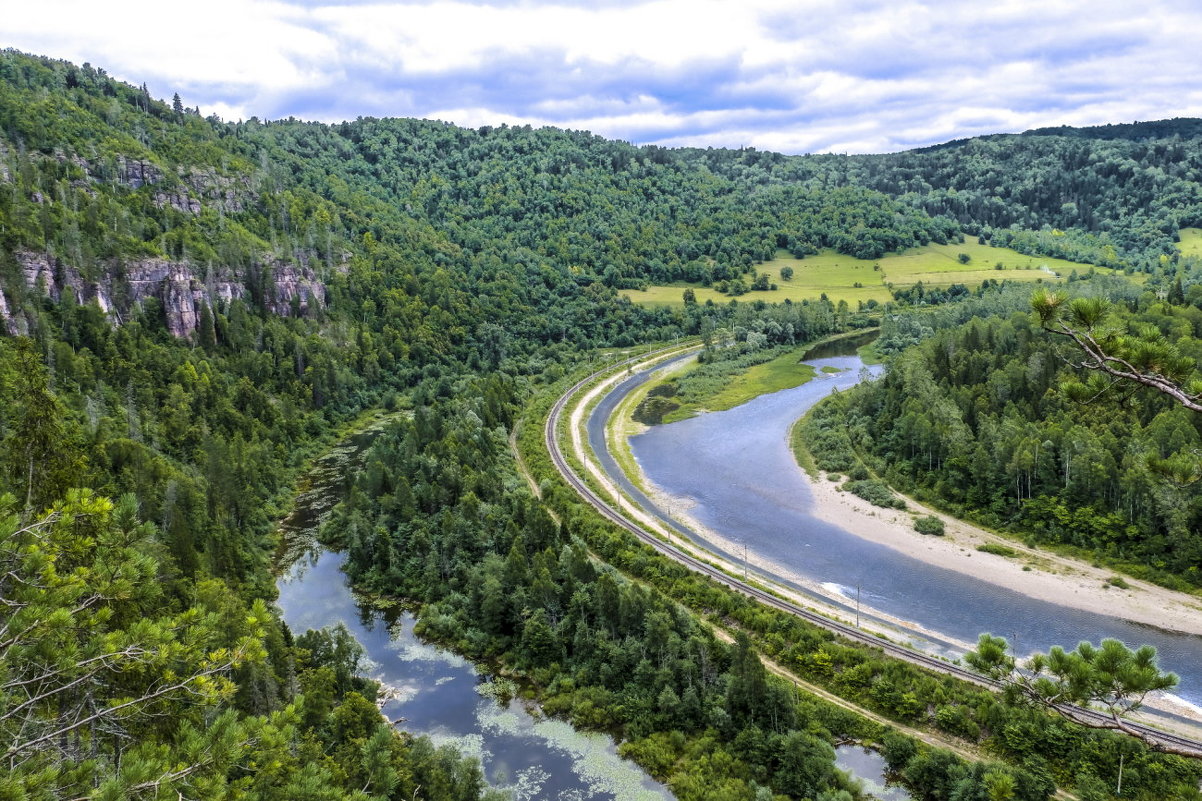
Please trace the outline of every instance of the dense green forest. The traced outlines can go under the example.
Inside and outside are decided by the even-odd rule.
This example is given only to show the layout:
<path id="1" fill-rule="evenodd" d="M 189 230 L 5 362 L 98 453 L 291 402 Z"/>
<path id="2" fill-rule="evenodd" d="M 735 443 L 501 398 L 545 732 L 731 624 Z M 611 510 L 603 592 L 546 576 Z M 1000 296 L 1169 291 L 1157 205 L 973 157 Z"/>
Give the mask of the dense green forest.
<path id="1" fill-rule="evenodd" d="M 826 247 L 863 257 L 973 234 L 1027 248 L 1164 274 L 1180 267 L 1171 245 L 1178 226 L 1196 224 L 1198 136 L 1176 129 L 1150 143 L 1133 134 L 1090 139 L 1067 133 L 991 140 L 893 157 L 785 157 L 761 152 L 643 148 L 578 132 L 514 127 L 467 129 L 428 121 L 363 119 L 332 126 L 289 121 L 227 123 L 110 78 L 100 69 L 8 52 L 0 52 L 0 591 L 0 730 L 7 757 L 0 796 L 13 799 L 189 797 L 267 799 L 401 798 L 474 799 L 488 795 L 476 764 L 386 727 L 375 706 L 376 687 L 355 675 L 358 652 L 341 631 L 290 632 L 272 608 L 275 528 L 305 462 L 374 407 L 413 412 L 382 437 L 330 537 L 346 547 L 355 582 L 420 605 L 426 634 L 523 676 L 551 712 L 625 737 L 628 751 L 685 798 L 845 797 L 856 792 L 832 767 L 832 738 L 880 734 L 765 675 L 756 648 L 819 676 L 830 662 L 784 645 L 784 632 L 846 662 L 840 690 L 911 720 L 935 679 L 899 677 L 908 670 L 820 640 L 633 551 L 598 522 L 557 524 L 511 473 L 504 439 L 518 409 L 546 393 L 598 348 L 726 332 L 746 350 L 768 349 L 869 322 L 827 301 L 769 306 L 764 301 L 645 310 L 619 298 L 617 289 L 668 280 L 722 281 L 752 270 L 781 246 L 803 255 Z M 1089 786 L 1091 754 L 1113 754 L 1117 740 L 1072 734 L 1050 769 L 1017 733 L 998 752 L 1014 764 L 990 767 L 1030 798 L 1045 798 L 1052 780 Z M 1116 556 L 1184 565 L 1185 552 L 1159 557 L 1153 526 L 1194 526 L 1198 510 L 1133 486 L 1105 495 L 1134 531 Z M 934 797 L 980 798 L 987 776 L 947 756 L 890 739 L 893 757 Z M 1076 515 L 1089 470 L 1062 496 L 1046 453 L 1028 466 L 1014 498 L 981 499 L 981 508 L 1009 517 L 1045 495 Z M 982 694 L 941 701 L 935 724 L 984 742 L 1004 714 Z M 1164 460 L 1186 451 L 1198 432 L 1153 401 L 1137 400 L 1129 421 L 1149 428 Z M 1162 798 L 1197 778 L 1180 762 L 1132 752 L 1148 768 L 1131 791 Z M 724 645 L 683 605 L 731 613 L 750 638 Z M 1195 321 L 1184 305 L 1129 310 L 1175 334 Z M 899 347 L 932 334 L 925 317 L 899 317 L 889 335 Z M 1016 318 L 1006 358 L 1029 360 L 1038 349 Z M 1035 411 L 1026 362 L 1009 391 Z M 1077 161 L 1093 178 L 1062 176 Z"/>
<path id="2" fill-rule="evenodd" d="M 1160 122 L 1081 129 L 1042 129 L 1021 134 L 979 137 L 901 153 L 879 155 L 790 157 L 752 151 L 688 151 L 722 176 L 765 184 L 798 182 L 817 187 L 863 187 L 883 192 L 901 204 L 957 226 L 964 233 L 1030 254 L 1039 254 L 1108 266 L 1147 270 L 1174 254 L 1177 230 L 1202 223 L 1202 123 L 1194 118 Z M 786 245 L 799 256 L 811 251 L 801 242 Z"/>
<path id="3" fill-rule="evenodd" d="M 892 322 L 882 340 L 886 349 L 898 349 L 913 340 L 905 333 L 921 322 L 928 327 L 921 342 L 898 352 L 883 379 L 863 385 L 814 410 L 804 428 L 823 469 L 849 473 L 861 462 L 897 487 L 963 516 L 1012 530 L 1032 543 L 1072 546 L 1104 558 L 1134 574 L 1188 589 L 1202 586 L 1202 501 L 1195 490 L 1202 444 L 1202 418 L 1164 395 L 1123 382 L 1089 390 L 1073 344 L 1042 329 L 1022 295 L 1015 293 L 1010 312 L 966 319 L 962 310 Z M 1087 297 L 1102 292 L 1113 300 L 1105 326 L 1118 337 L 1168 343 L 1193 368 L 1202 360 L 1202 309 L 1186 300 L 1184 290 L 1198 279 L 1190 269 L 1173 281 L 1164 296 L 1119 285 L 1081 289 Z"/>
<path id="4" fill-rule="evenodd" d="M 3 719 L 12 770 L 5 786 L 14 797 L 143 797 L 175 790 L 207 797 L 385 797 L 476 798 L 482 793 L 479 770 L 426 743 L 388 736 L 371 702 L 376 688 L 349 678 L 345 651 L 287 630 L 271 610 L 274 527 L 300 465 L 361 411 L 380 405 L 422 407 L 457 391 L 479 400 L 491 434 L 531 379 L 553 380 L 589 347 L 679 336 L 707 325 L 807 337 L 836 323 L 835 307 L 821 303 L 805 313 L 756 305 L 691 310 L 686 316 L 644 312 L 618 299 L 599 264 L 578 265 L 525 248 L 537 229 L 520 214 L 499 215 L 461 199 L 465 215 L 404 203 L 397 193 L 418 191 L 396 166 L 403 150 L 396 142 L 346 150 L 348 139 L 328 126 L 223 124 L 161 103 L 94 70 L 5 52 L 0 62 L 2 290 L 7 338 L 0 341 L 5 557 L 15 587 L 4 590 L 24 611 L 5 630 L 29 626 L 5 646 Z M 497 165 L 556 136 L 587 151 L 636 149 L 576 135 L 509 129 L 494 137 Z M 438 153 L 463 133 L 434 123 L 380 122 Z M 684 235 L 660 225 L 651 232 L 654 247 L 669 260 Z M 828 751 L 816 746 L 823 786 L 838 787 Z M 720 234 L 682 228 L 701 253 Z M 879 197 L 849 192 L 865 214 L 879 214 Z M 582 207 L 572 226 L 603 220 Z M 388 182 L 367 169 L 384 156 Z M 98 582 L 125 561 L 132 568 Z"/>
<path id="5" fill-rule="evenodd" d="M 816 707 L 810 714 L 836 736 L 860 736 L 882 743 L 886 756 L 921 800 L 982 798 L 994 780 L 984 775 L 997 769 L 1010 777 L 998 783 L 1017 786 L 1017 797 L 1040 797 L 1054 785 L 1074 788 L 1083 799 L 1109 799 L 1120 753 L 1128 766 L 1139 762 L 1137 786 L 1123 779 L 1126 797 L 1191 797 L 1202 766 L 1185 759 L 1161 756 L 1125 737 L 1082 728 L 1020 702 L 883 656 L 879 650 L 849 641 L 703 579 L 680 564 L 666 562 L 605 522 L 564 483 L 540 443 L 541 433 L 537 424 L 521 427 L 522 449 L 546 500 L 562 519 L 562 527 L 610 564 L 725 627 L 749 636 L 755 646 L 791 673 L 900 724 L 924 728 L 1006 760 L 1010 767 L 968 765 L 948 750 L 918 746 L 911 738 L 871 728 L 866 722 L 837 709 Z M 673 751 L 660 751 L 674 740 L 658 733 L 623 747 L 636 756 L 653 755 L 652 767 L 667 776 L 691 753 L 679 736 Z M 1005 307 L 1030 297 L 1024 292 L 980 298 L 975 312 L 987 307 Z M 537 396 L 525 419 L 539 422 L 559 393 L 550 391 Z M 571 670 L 571 657 L 551 669 Z M 739 734 L 734 742 L 748 741 L 749 734 Z M 959 306 L 939 310 L 950 315 Z M 971 317 L 974 308 L 960 310 Z"/>
<path id="6" fill-rule="evenodd" d="M 366 591 L 423 600 L 420 631 L 474 658 L 504 665 L 541 689 L 543 711 L 566 715 L 575 725 L 617 732 L 639 744 L 639 756 L 683 799 L 732 799 L 758 797 L 757 787 L 792 798 L 850 799 L 850 786 L 834 770 L 831 736 L 813 702 L 800 702 L 782 681 L 771 680 L 746 637 L 732 647 L 721 644 L 700 621 L 671 600 L 632 581 L 594 559 L 587 544 L 556 523 L 506 463 L 510 460 L 503 429 L 515 411 L 497 386 L 484 387 L 484 402 L 466 404 L 452 396 L 418 407 L 411 421 L 400 421 L 378 439 L 350 499 L 328 524 L 329 540 L 347 551 L 351 580 Z M 755 748 L 731 746 L 736 737 L 755 739 Z"/>

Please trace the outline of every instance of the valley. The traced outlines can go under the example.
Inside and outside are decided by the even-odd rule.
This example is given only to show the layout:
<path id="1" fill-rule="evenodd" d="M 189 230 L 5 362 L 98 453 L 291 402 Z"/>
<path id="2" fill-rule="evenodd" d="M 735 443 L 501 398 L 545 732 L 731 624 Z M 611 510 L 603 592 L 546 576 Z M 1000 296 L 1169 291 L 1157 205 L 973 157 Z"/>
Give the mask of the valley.
<path id="1" fill-rule="evenodd" d="M 0 57 L 0 735 L 6 757 L 0 797 L 33 800 L 331 801 L 676 798 L 686 801 L 866 801 L 876 792 L 839 768 L 849 764 L 921 801 L 1197 799 L 1202 770 L 1192 739 L 1199 688 L 1202 421 L 1191 406 L 1202 393 L 1202 122 L 1194 120 L 979 136 L 897 153 L 788 155 L 759 149 L 635 144 L 573 128 L 360 115 L 334 123 L 211 115 L 92 66 L 5 49 Z M 990 633 L 1008 638 L 1000 662 L 1106 637 L 1153 647 L 1110 698 L 1064 691 L 1093 710 L 1022 693 L 1022 671 L 984 675 Z M 1175 735 L 1133 705 L 1162 712 L 1169 700 Z M 1087 337 L 1112 358 L 1095 364 L 1077 345 Z"/>

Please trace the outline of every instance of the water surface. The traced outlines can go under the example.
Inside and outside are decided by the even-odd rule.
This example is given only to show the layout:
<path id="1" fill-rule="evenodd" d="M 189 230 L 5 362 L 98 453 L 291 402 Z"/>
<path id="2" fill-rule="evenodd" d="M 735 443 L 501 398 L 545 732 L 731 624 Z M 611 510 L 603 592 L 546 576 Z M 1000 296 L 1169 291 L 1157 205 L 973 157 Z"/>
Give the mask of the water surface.
<path id="1" fill-rule="evenodd" d="M 850 744 L 838 746 L 835 750 L 836 754 L 836 765 L 861 780 L 865 792 L 878 801 L 912 801 L 913 797 L 904 787 L 890 781 L 884 758 L 875 750 L 857 745 Z"/>
<path id="2" fill-rule="evenodd" d="M 487 678 L 473 664 L 447 650 L 423 641 L 413 633 L 414 618 L 406 613 L 391 620 L 357 603 L 341 570 L 345 556 L 322 549 L 316 542 L 317 530 L 349 488 L 349 482 L 372 439 L 387 420 L 353 437 L 316 462 L 292 513 L 281 526 L 284 543 L 278 561 L 278 602 L 285 621 L 294 633 L 343 623 L 364 648 L 363 673 L 380 682 L 387 700 L 381 711 L 405 731 L 428 736 L 438 744 L 450 743 L 480 761 L 489 784 L 508 790 L 515 801 L 550 799 L 557 801 L 660 801 L 674 798 L 666 787 L 647 776 L 637 765 L 618 756 L 612 740 L 605 735 L 579 732 L 563 721 L 543 719 L 516 700 L 502 704 L 485 691 Z"/>
<path id="3" fill-rule="evenodd" d="M 776 563 L 808 580 L 840 591 L 853 608 L 858 586 L 863 604 L 953 639 L 974 644 L 981 631 L 1009 638 L 1021 653 L 1112 636 L 1132 646 L 1148 643 L 1158 648 L 1161 666 L 1182 676 L 1178 694 L 1189 702 L 1202 705 L 1202 638 L 1169 632 L 1036 599 L 964 574 L 927 564 L 814 517 L 812 493 L 806 476 L 797 466 L 786 439 L 793 422 L 822 397 L 880 373 L 880 367 L 867 367 L 854 355 L 809 360 L 820 371 L 818 377 L 803 386 L 765 395 L 739 407 L 653 428 L 630 439 L 631 450 L 651 482 L 692 506 L 688 514 L 727 539 L 742 542 L 751 554 Z M 622 384 L 599 405 L 589 422 L 590 441 L 605 467 L 646 509 L 655 506 L 624 479 L 604 448 L 603 425 L 619 398 L 647 376 L 638 374 Z M 916 644 L 955 655 L 956 649 L 936 636 Z M 841 369 L 837 374 L 820 373 L 823 366 Z M 725 555 L 742 560 L 742 553 Z"/>
<path id="4" fill-rule="evenodd" d="M 319 550 L 299 559 L 278 583 L 278 603 L 290 628 L 295 632 L 343 623 L 365 648 L 364 673 L 382 684 L 388 698 L 381 711 L 406 731 L 429 736 L 437 743 L 452 743 L 463 752 L 479 759 L 490 784 L 510 790 L 515 800 L 552 799 L 559 801 L 659 801 L 673 798 L 666 788 L 648 777 L 636 764 L 618 757 L 613 742 L 606 735 L 579 732 L 563 721 L 536 718 L 517 700 L 503 705 L 480 690 L 485 678 L 470 662 L 444 649 L 422 641 L 413 632 L 413 616 L 406 614 L 389 624 L 380 613 L 361 608 L 353 598 L 341 569 L 343 555 Z"/>

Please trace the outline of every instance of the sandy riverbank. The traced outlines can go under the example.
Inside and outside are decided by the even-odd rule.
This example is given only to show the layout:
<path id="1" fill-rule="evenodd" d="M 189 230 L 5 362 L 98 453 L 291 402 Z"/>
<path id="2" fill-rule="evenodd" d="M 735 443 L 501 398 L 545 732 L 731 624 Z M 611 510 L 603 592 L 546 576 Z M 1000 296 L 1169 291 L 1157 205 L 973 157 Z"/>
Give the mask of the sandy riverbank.
<path id="1" fill-rule="evenodd" d="M 1202 599 L 1127 577 L 1127 590 L 1107 583 L 1114 572 L 1049 552 L 1029 548 L 933 510 L 907 498 L 908 511 L 883 509 L 840 489 L 823 475 L 816 480 L 807 480 L 813 491 L 814 515 L 852 533 L 938 567 L 958 571 L 1041 600 L 1172 631 L 1202 635 Z M 636 474 L 631 476 L 660 508 L 727 553 L 738 553 L 742 546 L 703 526 L 690 513 L 690 500 L 669 495 L 651 483 L 633 458 L 625 458 L 626 467 Z M 590 459 L 582 458 L 595 478 L 626 512 L 671 539 L 668 529 L 625 499 Z M 849 600 L 834 589 L 808 580 L 751 554 L 751 566 L 796 582 L 811 592 L 838 602 Z M 591 390 L 573 412 L 571 423 L 574 449 L 579 456 L 585 455 L 580 431 L 585 406 L 619 380 L 617 375 Z M 627 438 L 643 426 L 629 420 L 628 413 L 615 415 L 607 432 L 612 451 L 622 450 Z M 944 537 L 923 536 L 913 529 L 914 514 L 932 514 L 944 520 L 946 532 Z M 987 542 L 1010 547 L 1018 555 L 1005 557 L 975 550 Z M 903 629 L 922 634 L 920 627 L 882 615 Z M 741 563 L 727 563 L 727 568 L 741 569 Z"/>
<path id="2" fill-rule="evenodd" d="M 1114 572 L 1046 551 L 1030 549 L 954 518 L 933 511 L 907 497 L 908 511 L 879 508 L 848 492 L 842 491 L 824 476 L 812 482 L 815 516 L 867 539 L 933 565 L 964 573 L 1037 599 L 1178 632 L 1202 634 L 1202 599 L 1126 577 L 1129 590 L 1107 585 Z M 945 537 L 923 536 L 914 530 L 912 513 L 937 515 L 945 522 Z M 1018 556 L 1004 557 L 975 550 L 984 543 L 1003 545 L 1016 551 Z"/>
<path id="3" fill-rule="evenodd" d="M 1031 549 L 941 514 L 947 530 L 945 537 L 926 537 L 913 531 L 911 513 L 874 507 L 856 496 L 838 490 L 836 484 L 823 477 L 809 482 L 814 492 L 814 514 L 855 534 L 932 564 L 972 575 L 1039 599 L 1170 630 L 1202 634 L 1202 600 L 1128 578 L 1127 590 L 1105 584 L 1114 573 L 1078 561 Z M 667 526 L 630 502 L 607 477 L 583 444 L 584 409 L 621 378 L 615 376 L 593 388 L 569 414 L 572 450 L 598 485 L 628 515 L 676 545 L 737 575 L 744 570 L 743 558 L 722 559 L 713 552 L 684 543 Z M 850 623 L 846 588 L 813 582 L 753 553 L 747 555 L 755 578 L 794 602 Z M 693 500 L 668 494 L 650 481 L 627 451 L 623 460 L 633 479 L 657 507 L 698 534 L 713 547 L 738 556 L 742 546 L 699 524 L 692 514 Z M 936 646 L 917 646 L 953 657 L 974 646 L 865 606 L 862 627 L 899 642 L 916 639 Z M 1148 712 L 1159 709 L 1199 721 L 1199 709 L 1173 696 L 1157 696 L 1146 701 Z M 644 427 L 629 420 L 628 410 L 611 418 L 607 433 L 611 448 L 621 449 L 627 437 Z M 1202 728 L 1154 715 L 1155 724 L 1195 737 L 1202 735 Z M 989 542 L 1011 547 L 1019 555 L 1007 558 L 976 551 L 978 545 Z M 809 594 L 803 595 L 764 576 L 791 581 Z M 908 498 L 911 512 L 918 514 L 934 514 Z M 835 601 L 846 605 L 841 610 L 832 605 Z"/>

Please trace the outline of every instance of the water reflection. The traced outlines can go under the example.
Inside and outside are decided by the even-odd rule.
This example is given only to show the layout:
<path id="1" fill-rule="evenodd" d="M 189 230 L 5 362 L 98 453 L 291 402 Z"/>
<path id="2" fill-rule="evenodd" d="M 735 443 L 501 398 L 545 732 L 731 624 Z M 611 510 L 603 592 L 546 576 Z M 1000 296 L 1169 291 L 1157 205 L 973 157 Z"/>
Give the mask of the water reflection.
<path id="1" fill-rule="evenodd" d="M 323 551 L 301 560 L 279 581 L 279 606 L 293 632 L 343 623 L 367 650 L 364 673 L 382 684 L 388 700 L 382 710 L 390 720 L 402 720 L 405 731 L 428 735 L 437 743 L 453 743 L 463 752 L 479 757 L 490 783 L 511 790 L 515 799 L 561 799 L 567 801 L 619 799 L 654 801 L 673 798 L 666 788 L 650 779 L 633 763 L 619 757 L 611 740 L 602 734 L 578 732 L 565 722 L 535 718 L 518 700 L 504 705 L 478 691 L 484 679 L 469 661 L 414 636 L 412 615 L 404 614 L 392 622 L 357 605 L 340 570 L 343 555 Z"/>
<path id="2" fill-rule="evenodd" d="M 882 801 L 910 801 L 914 798 L 904 787 L 890 782 L 887 777 L 885 760 L 878 751 L 857 745 L 843 745 L 836 748 L 836 766 L 860 780 L 866 793 L 872 798 Z"/>
<path id="3" fill-rule="evenodd" d="M 514 800 L 551 799 L 558 801 L 606 801 L 620 799 L 660 801 L 673 798 L 666 788 L 648 777 L 637 765 L 618 756 L 613 742 L 605 735 L 578 732 L 565 722 L 538 718 L 517 701 L 502 704 L 481 690 L 485 679 L 470 662 L 446 650 L 418 639 L 413 631 L 414 617 L 405 613 L 392 620 L 356 602 L 340 569 L 345 557 L 319 548 L 314 538 L 316 530 L 348 487 L 347 479 L 376 432 L 367 432 L 340 446 L 316 464 L 292 514 L 284 524 L 286 547 L 281 550 L 278 606 L 293 633 L 343 623 L 366 650 L 363 673 L 380 682 L 386 699 L 381 711 L 407 731 L 428 736 L 438 744 L 449 743 L 480 760 L 489 784 L 509 790 Z"/>

